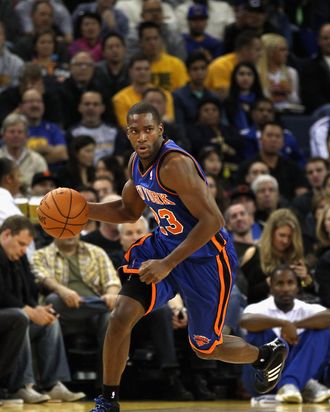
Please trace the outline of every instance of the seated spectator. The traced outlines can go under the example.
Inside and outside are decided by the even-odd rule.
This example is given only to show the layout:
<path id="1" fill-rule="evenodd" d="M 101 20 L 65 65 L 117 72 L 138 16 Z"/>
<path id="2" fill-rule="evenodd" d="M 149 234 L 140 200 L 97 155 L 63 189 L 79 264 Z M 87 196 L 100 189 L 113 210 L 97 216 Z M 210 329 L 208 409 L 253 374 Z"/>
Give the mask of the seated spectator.
<path id="1" fill-rule="evenodd" d="M 73 30 L 70 13 L 67 8 L 63 3 L 56 0 L 50 0 L 53 12 L 53 23 L 58 31 L 63 34 L 66 42 L 68 43 L 72 42 Z M 15 10 L 19 16 L 22 27 L 24 33 L 29 33 L 33 32 L 34 21 L 35 19 L 32 12 L 35 7 L 36 0 L 19 0 L 15 6 Z M 44 19 L 48 20 L 48 9 L 44 8 L 41 14 Z"/>
<path id="2" fill-rule="evenodd" d="M 186 62 L 186 66 L 189 77 L 189 81 L 183 87 L 176 89 L 173 93 L 175 112 L 175 118 L 176 122 L 185 126 L 191 124 L 196 120 L 198 113 L 198 106 L 201 101 L 212 97 L 217 98 L 216 94 L 205 88 L 204 83 L 206 77 L 208 65 L 208 60 L 204 53 L 199 51 L 188 55 Z"/>
<path id="3" fill-rule="evenodd" d="M 93 137 L 81 135 L 73 139 L 69 148 L 69 158 L 66 164 L 58 170 L 57 175 L 59 186 L 64 187 L 69 187 L 74 189 L 82 185 L 89 186 L 93 182 L 95 174 L 94 160 L 96 143 Z"/>
<path id="4" fill-rule="evenodd" d="M 206 32 L 207 23 L 209 18 L 207 6 L 202 4 L 196 4 L 189 7 L 187 15 L 188 32 L 183 33 L 183 37 L 186 49 L 188 55 L 197 51 L 203 51 L 209 62 L 223 53 L 223 46 L 221 41 L 217 38 L 210 35 Z"/>
<path id="5" fill-rule="evenodd" d="M 84 51 L 80 51 L 70 60 L 70 77 L 61 84 L 60 93 L 60 98 L 62 103 L 63 117 L 63 123 L 64 129 L 68 129 L 80 121 L 79 105 L 82 94 L 86 91 L 97 91 L 102 94 L 105 107 L 104 115 L 108 122 L 114 123 L 115 119 L 108 90 L 105 89 L 101 77 L 100 79 L 95 71 L 95 64 L 90 54 Z"/>
<path id="6" fill-rule="evenodd" d="M 22 94 L 22 101 L 19 109 L 21 114 L 25 116 L 28 122 L 28 133 L 29 137 L 27 143 L 27 147 L 41 154 L 45 158 L 50 169 L 54 170 L 65 161 L 68 159 L 67 148 L 63 132 L 56 123 L 48 122 L 43 119 L 45 109 L 41 94 L 35 89 L 29 89 Z"/>
<path id="7" fill-rule="evenodd" d="M 52 174 L 48 171 L 44 171 L 46 172 L 37 173 L 33 176 L 31 185 L 30 196 L 40 198 L 47 194 L 49 191 L 53 190 L 58 187 L 57 178 Z M 36 249 L 47 246 L 53 241 L 53 237 L 47 234 L 42 228 L 39 223 L 34 223 L 35 236 L 34 239 Z"/>
<path id="8" fill-rule="evenodd" d="M 259 222 L 255 220 L 255 215 L 257 210 L 256 201 L 256 197 L 254 193 L 251 189 L 249 185 L 242 184 L 235 187 L 235 189 L 230 193 L 229 206 L 238 205 L 243 205 L 248 214 L 252 220 L 251 231 L 252 229 L 252 236 L 254 241 L 259 240 L 263 229 L 263 225 Z"/>
<path id="9" fill-rule="evenodd" d="M 302 238 L 300 226 L 298 221 L 294 214 L 288 209 L 283 208 L 273 212 L 269 218 L 263 230 L 260 240 L 258 244 L 247 249 L 241 261 L 241 269 L 247 281 L 247 300 L 248 304 L 258 302 L 268 297 L 269 291 L 269 277 L 273 270 L 280 264 L 285 263 L 290 264 L 291 269 L 295 271 L 299 279 L 299 282 L 302 288 L 312 288 L 313 279 L 304 260 L 304 255 Z"/>
<path id="10" fill-rule="evenodd" d="M 162 36 L 160 27 L 155 23 L 150 21 L 148 22 L 144 22 L 140 24 L 138 30 L 140 49 L 150 62 L 152 77 L 152 82 L 155 86 L 160 87 L 170 92 L 172 92 L 178 88 L 186 84 L 188 77 L 184 63 L 178 58 L 164 51 Z"/>
<path id="11" fill-rule="evenodd" d="M 206 5 L 208 14 L 209 16 L 208 23 L 205 31 L 217 39 L 222 40 L 223 38 L 224 30 L 226 26 L 234 21 L 234 13 L 232 7 L 226 1 L 222 1 L 208 0 L 207 2 L 203 1 L 203 2 L 195 0 L 187 0 L 182 4 L 177 6 L 175 11 L 177 16 L 178 26 L 182 32 L 187 32 L 187 14 L 190 7 L 197 4 L 201 4 Z"/>
<path id="12" fill-rule="evenodd" d="M 237 203 L 229 206 L 226 210 L 224 216 L 226 220 L 226 226 L 228 230 L 231 235 L 238 258 L 241 259 L 247 249 L 254 244 L 255 240 L 253 237 L 252 224 L 253 226 L 253 216 L 251 216 L 243 204 Z"/>
<path id="13" fill-rule="evenodd" d="M 227 25 L 224 32 L 224 53 L 231 53 L 234 49 L 235 43 L 237 36 L 245 30 L 255 30 L 260 35 L 267 33 L 277 33 L 277 28 L 271 23 L 271 16 L 267 12 L 266 1 L 262 0 L 241 0 L 233 2 L 237 4 L 235 8 L 235 22 Z"/>
<path id="14" fill-rule="evenodd" d="M 325 159 L 329 159 L 330 155 L 329 147 L 330 131 L 330 116 L 326 116 L 319 119 L 311 126 L 310 131 L 310 144 L 311 156 L 315 157 L 319 156 Z"/>
<path id="15" fill-rule="evenodd" d="M 75 401 L 85 397 L 84 393 L 74 393 L 69 391 L 60 380 L 69 381 L 70 377 L 63 340 L 59 323 L 55 312 L 51 305 L 42 306 L 38 305 L 38 292 L 33 274 L 25 253 L 34 236 L 33 226 L 28 219 L 22 216 L 11 216 L 4 221 L 0 229 L 0 273 L 1 295 L 0 304 L 1 308 L 18 308 L 29 318 L 28 332 L 14 368 L 8 381 L 8 388 L 12 396 L 23 399 L 27 403 L 38 403 L 53 399 L 57 399 L 61 401 Z M 45 390 L 44 394 L 38 392 L 32 387 L 37 383 L 33 368 L 31 345 L 33 341 L 39 349 L 36 353 L 39 379 L 38 385 Z"/>
<path id="16" fill-rule="evenodd" d="M 307 215 L 312 209 L 312 202 L 314 195 L 318 193 L 323 190 L 323 186 L 324 180 L 328 171 L 328 164 L 326 160 L 320 157 L 312 157 L 307 160 L 305 167 L 305 172 L 306 176 L 309 186 L 309 190 L 305 193 L 301 195 L 294 198 L 292 203 L 293 207 L 298 215 L 300 222 L 304 221 Z"/>
<path id="17" fill-rule="evenodd" d="M 263 97 L 256 100 L 251 107 L 251 126 L 240 131 L 241 134 L 244 138 L 244 158 L 247 159 L 254 157 L 259 151 L 259 141 L 261 133 L 261 130 L 265 124 L 276 120 L 276 114 L 273 102 L 268 98 Z M 287 129 L 283 129 L 284 144 L 281 150 L 281 154 L 285 157 L 299 164 L 300 167 L 304 167 L 306 159 L 299 145 L 297 138 Z"/>
<path id="18" fill-rule="evenodd" d="M 15 203 L 14 198 L 20 191 L 21 179 L 21 175 L 18 167 L 14 161 L 9 159 L 5 157 L 0 157 L 0 226 L 7 217 L 14 215 L 21 215 L 23 214 Z"/>
<path id="19" fill-rule="evenodd" d="M 317 221 L 317 227 L 316 231 L 317 239 L 317 251 L 316 249 L 317 263 L 315 269 L 315 278 L 319 286 L 318 293 L 320 297 L 320 303 L 326 307 L 330 309 L 330 281 L 329 274 L 330 252 L 330 203 L 327 203 L 324 208 L 320 215 L 319 219 Z"/>
<path id="20" fill-rule="evenodd" d="M 330 100 L 330 77 L 329 68 L 330 46 L 330 23 L 325 23 L 320 28 L 318 35 L 319 54 L 311 60 L 313 61 L 308 60 L 301 71 L 300 82 L 302 101 L 309 114 L 314 112 L 316 118 L 318 118 L 329 114 L 330 112 L 328 105 Z"/>
<path id="21" fill-rule="evenodd" d="M 96 13 L 102 21 L 102 37 L 107 36 L 111 32 L 118 32 L 121 36 L 126 37 L 128 33 L 129 25 L 129 21 L 125 13 L 117 7 L 115 7 L 116 1 L 111 1 L 98 0 L 90 2 L 86 2 L 78 4 L 72 15 L 72 20 L 75 25 L 80 16 L 86 13 Z"/>
<path id="22" fill-rule="evenodd" d="M 113 33 L 109 33 L 102 41 L 102 55 L 103 59 L 97 63 L 96 67 L 97 75 L 102 76 L 102 83 L 109 91 L 110 99 L 118 92 L 130 84 L 129 72 L 127 60 L 125 40 L 120 34 L 115 32 Z"/>
<path id="23" fill-rule="evenodd" d="M 19 57 L 12 53 L 10 51 L 6 46 L 5 28 L 4 23 L 0 22 L 0 64 L 1 68 L 0 75 L 0 93 L 9 87 L 17 86 L 19 78 L 20 73 L 23 67 L 24 63 Z"/>
<path id="24" fill-rule="evenodd" d="M 84 51 L 88 52 L 95 62 L 101 61 L 102 56 L 101 33 L 101 26 L 102 22 L 101 19 L 97 13 L 85 12 L 78 17 L 76 24 L 76 32 L 77 30 L 76 39 L 70 45 L 68 50 L 71 57 L 73 57 L 76 53 L 80 51 Z"/>
<path id="25" fill-rule="evenodd" d="M 64 53 L 66 46 L 64 39 L 63 34 L 59 28 L 54 25 L 54 8 L 52 3 L 47 0 L 30 0 L 29 2 L 27 14 L 25 19 L 30 17 L 32 24 L 28 33 L 20 37 L 13 47 L 13 52 L 19 56 L 25 61 L 30 61 L 33 59 L 34 49 L 34 38 L 39 32 L 43 32 L 45 30 L 54 30 L 57 37 L 60 54 Z M 70 42 L 72 39 L 71 34 L 69 34 Z M 23 7 L 25 2 L 21 2 Z"/>
<path id="26" fill-rule="evenodd" d="M 127 55 L 129 59 L 135 54 L 142 52 L 139 42 L 139 24 L 147 22 L 151 22 L 159 27 L 160 32 L 165 51 L 169 54 L 175 56 L 181 60 L 185 60 L 187 53 L 183 39 L 179 30 L 172 25 L 166 18 L 163 11 L 166 5 L 160 0 L 143 0 L 141 5 L 142 7 L 139 21 L 133 28 L 132 26 L 126 39 L 127 47 Z"/>
<path id="27" fill-rule="evenodd" d="M 294 68 L 287 65 L 288 51 L 288 45 L 286 39 L 282 36 L 272 33 L 264 34 L 261 38 L 263 46 L 261 58 L 258 63 L 258 68 L 263 89 L 264 95 L 270 98 L 273 102 L 276 110 L 281 111 L 296 112 L 301 113 L 304 109 L 300 102 L 299 81 L 298 72 Z"/>
<path id="28" fill-rule="evenodd" d="M 6 22 L 5 26 L 5 30 L 7 41 L 14 44 L 22 33 L 22 29 L 19 17 L 15 9 L 15 4 L 10 0 L 3 0 L 0 4 L 0 21 Z"/>
<path id="29" fill-rule="evenodd" d="M 81 115 L 81 119 L 80 122 L 72 126 L 68 132 L 66 137 L 69 145 L 76 135 L 77 136 L 81 135 L 90 136 L 94 139 L 96 144 L 95 153 L 95 162 L 103 156 L 116 154 L 117 155 L 124 154 L 129 146 L 128 140 L 122 129 L 114 125 L 102 120 L 102 116 L 105 110 L 105 106 L 103 101 L 103 97 L 101 93 L 97 91 L 87 91 L 82 93 L 78 110 Z"/>
<path id="30" fill-rule="evenodd" d="M 257 99 L 260 99 L 263 95 L 258 73 L 254 65 L 248 62 L 241 62 L 236 65 L 231 75 L 231 77 L 228 95 L 224 102 L 226 116 L 230 125 L 234 127 L 239 131 L 248 128 L 252 125 L 251 112 L 251 108 Z"/>
<path id="31" fill-rule="evenodd" d="M 32 62 L 39 65 L 42 71 L 43 76 L 47 79 L 48 78 L 55 80 L 57 82 L 61 82 L 68 78 L 70 73 L 69 74 L 68 55 L 66 50 L 60 50 L 56 36 L 53 30 L 49 29 L 38 32 L 34 37 L 34 46 Z"/>
<path id="32" fill-rule="evenodd" d="M 5 157 L 14 161 L 18 167 L 21 174 L 22 184 L 25 184 L 25 190 L 29 189 L 31 185 L 33 175 L 38 172 L 43 172 L 49 169 L 44 157 L 35 151 L 28 148 L 28 123 L 25 116 L 18 114 L 9 114 L 4 120 L 2 126 L 2 138 L 3 144 L 0 150 L 0 156 Z"/>
<path id="33" fill-rule="evenodd" d="M 126 118 L 128 111 L 132 105 L 136 104 L 142 100 L 143 92 L 150 87 L 155 87 L 152 82 L 151 64 L 145 55 L 137 54 L 131 58 L 129 65 L 129 73 L 131 81 L 130 85 L 121 90 L 113 96 L 112 101 L 119 126 L 126 127 Z M 164 91 L 167 97 L 166 118 L 168 121 L 173 120 L 174 116 L 173 98 L 170 92 Z"/>
<path id="34" fill-rule="evenodd" d="M 307 191 L 308 184 L 302 171 L 298 165 L 291 160 L 285 158 L 281 153 L 284 143 L 284 134 L 283 127 L 278 123 L 273 121 L 271 122 L 266 122 L 261 129 L 261 135 L 259 141 L 259 154 L 247 161 L 242 163 L 238 171 L 237 178 L 238 182 L 242 182 L 246 174 L 246 170 L 252 162 L 261 161 L 267 165 L 272 176 L 275 177 L 278 183 L 280 194 L 290 201 L 295 196 L 305 193 Z M 287 179 L 289 175 L 291 179 Z"/>
<path id="35" fill-rule="evenodd" d="M 99 360 L 101 360 L 103 342 L 109 315 L 114 306 L 120 287 L 120 280 L 112 263 L 103 249 L 80 240 L 78 235 L 69 239 L 56 239 L 48 246 L 37 250 L 33 256 L 33 267 L 38 280 L 49 293 L 45 300 L 60 316 L 60 321 L 64 337 L 80 334 L 97 337 Z"/>
<path id="36" fill-rule="evenodd" d="M 22 94 L 27 90 L 32 88 L 37 90 L 41 93 L 45 107 L 44 119 L 49 121 L 58 123 L 62 123 L 62 118 L 61 105 L 58 94 L 52 89 L 43 77 L 42 71 L 38 64 L 32 63 L 26 63 L 22 69 L 20 74 L 18 86 L 10 87 L 0 93 L 0 122 L 3 122 L 4 118 L 11 113 L 18 110 L 22 99 Z"/>
<path id="37" fill-rule="evenodd" d="M 279 190 L 279 186 L 277 180 L 272 176 L 268 174 L 262 174 L 255 179 L 251 185 L 251 188 L 255 196 L 256 203 L 256 207 L 255 218 L 259 224 L 263 227 L 266 223 L 268 219 L 272 212 L 281 207 L 287 207 L 288 203 L 285 198 L 281 197 Z"/>
<path id="38" fill-rule="evenodd" d="M 223 110 L 218 98 L 210 97 L 200 101 L 198 109 L 198 115 L 196 120 L 193 124 L 187 125 L 186 130 L 187 137 L 189 138 L 191 146 L 191 151 L 194 156 L 198 157 L 202 149 L 206 146 L 214 146 L 222 156 L 225 163 L 224 167 L 226 168 L 226 177 L 229 177 L 237 168 L 241 158 L 240 154 L 241 146 L 241 140 L 239 135 L 233 127 L 225 124 L 222 119 L 222 114 Z"/>
<path id="39" fill-rule="evenodd" d="M 244 180 L 250 187 L 254 181 L 258 176 L 262 175 L 269 174 L 269 170 L 268 166 L 264 163 L 260 161 L 256 161 L 252 163 L 251 163 L 247 170 Z"/>
<path id="40" fill-rule="evenodd" d="M 185 134 L 185 129 L 180 125 L 173 121 L 166 121 L 166 115 L 167 97 L 165 93 L 162 89 L 155 87 L 151 87 L 143 92 L 143 100 L 149 103 L 155 107 L 158 111 L 160 115 L 164 129 L 164 136 L 176 142 L 178 145 L 187 150 L 190 148 L 190 143 L 188 139 Z"/>
<path id="41" fill-rule="evenodd" d="M 140 22 L 141 18 L 142 9 L 144 0 L 136 0 L 133 2 L 130 0 L 118 0 L 116 3 L 117 8 L 119 9 L 128 17 L 130 30 L 135 29 Z M 179 25 L 178 25 L 176 16 L 173 4 L 169 4 L 169 2 L 162 2 L 162 12 L 164 16 L 164 20 L 168 23 L 171 30 L 178 30 Z M 150 13 L 154 16 L 155 14 L 159 15 L 158 7 L 156 11 L 151 9 Z"/>
<path id="42" fill-rule="evenodd" d="M 219 57 L 212 61 L 208 68 L 208 72 L 205 84 L 206 87 L 217 93 L 222 100 L 228 96 L 231 76 L 235 66 L 241 62 L 249 62 L 252 64 L 256 64 L 261 54 L 262 43 L 259 35 L 253 31 L 243 31 L 237 38 L 235 42 L 235 48 L 233 52 Z"/>
<path id="43" fill-rule="evenodd" d="M 330 397 L 330 390 L 317 381 L 324 372 L 325 366 L 329 360 L 330 311 L 318 304 L 310 304 L 297 299 L 299 288 L 299 279 L 294 269 L 286 262 L 282 265 L 276 266 L 270 275 L 270 288 L 271 296 L 259 302 L 246 307 L 242 316 L 240 325 L 248 331 L 246 338 L 248 342 L 254 345 L 261 345 L 270 339 L 280 337 L 286 341 L 289 351 L 281 378 L 276 388 L 276 400 L 285 403 L 319 403 L 327 401 Z M 246 388 L 251 394 L 256 394 L 252 386 L 252 369 L 248 366 L 243 366 L 243 381 Z"/>
<path id="44" fill-rule="evenodd" d="M 95 171 L 95 177 L 97 178 L 103 176 L 107 176 L 113 181 L 114 185 L 114 189 L 116 193 L 121 193 L 127 179 L 125 175 L 124 167 L 118 159 L 119 158 L 112 155 L 107 155 L 102 157 L 96 162 Z"/>
<path id="45" fill-rule="evenodd" d="M 115 187 L 114 180 L 108 176 L 106 175 L 104 176 L 100 175 L 93 180 L 92 185 L 93 188 L 96 192 L 99 199 L 99 201 L 103 201 L 104 198 L 108 195 L 114 194 L 118 194 L 119 193 L 115 193 Z"/>

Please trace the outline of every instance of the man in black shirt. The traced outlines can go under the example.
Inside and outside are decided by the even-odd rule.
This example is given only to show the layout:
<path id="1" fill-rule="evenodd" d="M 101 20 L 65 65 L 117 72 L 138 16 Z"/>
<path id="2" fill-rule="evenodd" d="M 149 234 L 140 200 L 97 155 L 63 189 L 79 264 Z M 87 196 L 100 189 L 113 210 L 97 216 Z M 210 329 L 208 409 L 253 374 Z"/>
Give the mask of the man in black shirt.
<path id="1" fill-rule="evenodd" d="M 55 313 L 51 305 L 43 306 L 38 305 L 38 292 L 25 251 L 33 239 L 34 231 L 32 223 L 23 216 L 14 215 L 7 218 L 3 223 L 0 229 L 0 309 L 17 308 L 29 319 L 28 332 L 25 336 L 24 342 L 8 381 L 8 389 L 16 398 L 21 398 L 27 403 L 39 403 L 54 399 L 65 401 L 72 401 L 80 399 L 86 395 L 82 393 L 72 393 L 62 384 L 60 380 L 69 381 L 70 377 L 61 330 Z M 33 369 L 31 343 L 35 341 L 38 346 L 37 357 L 39 369 L 40 384 L 47 393 L 41 394 L 33 388 L 36 382 Z"/>

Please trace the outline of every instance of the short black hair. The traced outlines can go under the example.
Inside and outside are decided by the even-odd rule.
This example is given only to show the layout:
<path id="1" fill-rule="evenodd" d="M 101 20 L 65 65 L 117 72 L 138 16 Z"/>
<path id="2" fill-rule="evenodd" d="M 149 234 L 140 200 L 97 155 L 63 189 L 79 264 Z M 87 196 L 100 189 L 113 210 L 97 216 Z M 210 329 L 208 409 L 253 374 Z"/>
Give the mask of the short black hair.
<path id="1" fill-rule="evenodd" d="M 160 115 L 158 111 L 154 106 L 149 103 L 142 101 L 141 101 L 130 108 L 127 114 L 127 123 L 129 119 L 129 118 L 134 115 L 145 114 L 149 113 L 152 114 L 153 119 L 159 124 L 161 123 L 161 119 Z"/>
<path id="2" fill-rule="evenodd" d="M 160 36 L 161 36 L 161 30 L 158 24 L 152 21 L 147 21 L 140 23 L 138 27 L 138 36 L 140 40 L 141 40 L 144 30 L 148 29 L 152 29 L 152 28 L 157 30 Z"/>
<path id="3" fill-rule="evenodd" d="M 136 53 L 129 59 L 128 68 L 131 69 L 134 65 L 136 62 L 143 61 L 148 61 L 150 65 L 150 63 L 149 59 L 142 53 Z"/>
<path id="4" fill-rule="evenodd" d="M 22 231 L 23 230 L 28 230 L 31 236 L 34 237 L 35 235 L 35 230 L 33 225 L 28 218 L 22 215 L 13 215 L 5 219 L 0 228 L 0 233 L 1 233 L 8 229 L 11 231 L 12 235 L 16 235 Z"/>
<path id="5" fill-rule="evenodd" d="M 0 158 L 0 185 L 5 177 L 11 174 L 17 167 L 16 163 L 10 159 L 4 157 Z"/>
<path id="6" fill-rule="evenodd" d="M 284 128 L 282 124 L 276 121 L 269 121 L 267 122 L 261 126 L 261 132 L 263 132 L 267 126 L 275 126 L 281 129 L 283 134 L 284 130 Z"/>
<path id="7" fill-rule="evenodd" d="M 270 279 L 273 280 L 274 280 L 274 278 L 278 272 L 289 271 L 294 275 L 299 285 L 297 273 L 294 271 L 289 263 L 282 263 L 278 265 L 271 271 L 270 275 Z"/>
<path id="8" fill-rule="evenodd" d="M 126 46 L 125 40 L 123 36 L 122 35 L 118 33 L 113 31 L 114 32 L 110 32 L 104 37 L 103 37 L 101 42 L 102 44 L 102 50 L 104 50 L 107 40 L 113 37 L 114 37 L 118 38 L 124 47 Z"/>
<path id="9" fill-rule="evenodd" d="M 148 95 L 146 94 L 153 92 L 155 93 L 159 93 L 161 95 L 165 102 L 167 101 L 167 97 L 163 89 L 162 89 L 158 87 L 149 87 L 144 91 L 142 95 L 143 99 Z"/>
<path id="10" fill-rule="evenodd" d="M 254 30 L 250 29 L 245 29 L 247 30 L 243 30 L 240 34 L 239 33 L 235 41 L 235 50 L 241 50 L 242 48 L 250 45 L 255 38 L 260 39 L 260 34 Z"/>
<path id="11" fill-rule="evenodd" d="M 203 51 L 195 51 L 193 52 L 188 54 L 188 55 L 185 62 L 187 69 L 189 69 L 191 65 L 197 61 L 204 61 L 207 65 L 209 64 L 209 60 L 206 55 Z"/>

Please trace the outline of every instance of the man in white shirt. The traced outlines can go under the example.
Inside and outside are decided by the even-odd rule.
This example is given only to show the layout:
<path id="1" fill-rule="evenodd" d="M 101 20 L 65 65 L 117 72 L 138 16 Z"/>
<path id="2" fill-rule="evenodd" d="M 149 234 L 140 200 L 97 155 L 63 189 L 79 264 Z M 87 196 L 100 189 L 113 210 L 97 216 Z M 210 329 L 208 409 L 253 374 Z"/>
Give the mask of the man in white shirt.
<path id="1" fill-rule="evenodd" d="M 15 163 L 11 160 L 2 156 L 0 159 L 0 226 L 6 218 L 12 215 L 22 215 L 22 213 L 15 203 L 14 196 L 19 193 L 20 185 L 20 173 L 18 168 Z"/>
<path id="2" fill-rule="evenodd" d="M 298 283 L 296 275 L 288 264 L 277 267 L 271 276 L 270 284 L 271 296 L 255 304 L 248 305 L 245 309 L 241 318 L 240 325 L 248 331 L 246 339 L 250 344 L 261 345 L 273 338 L 280 337 L 289 344 L 289 352 L 283 372 L 277 389 L 276 399 L 282 402 L 297 403 L 307 402 L 316 403 L 327 401 L 330 397 L 330 390 L 316 380 L 322 375 L 326 364 L 330 361 L 330 310 L 318 304 L 310 304 L 296 298 L 298 291 Z M 243 382 L 249 392 L 253 394 L 251 369 L 243 366 Z"/>

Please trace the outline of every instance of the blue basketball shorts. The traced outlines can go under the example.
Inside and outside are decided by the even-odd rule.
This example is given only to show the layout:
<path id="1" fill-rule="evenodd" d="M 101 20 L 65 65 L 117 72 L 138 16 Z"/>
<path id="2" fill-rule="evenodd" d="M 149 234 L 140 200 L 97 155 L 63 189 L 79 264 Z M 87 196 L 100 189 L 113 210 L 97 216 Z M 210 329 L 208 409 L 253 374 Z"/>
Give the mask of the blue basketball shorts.
<path id="1" fill-rule="evenodd" d="M 179 292 L 187 308 L 188 318 L 188 330 L 190 343 L 194 350 L 206 353 L 211 353 L 217 345 L 222 344 L 222 329 L 224 322 L 232 285 L 232 273 L 230 265 L 230 259 L 227 254 L 226 247 L 220 247 L 217 255 L 203 258 L 189 258 L 182 262 L 163 280 L 156 284 L 147 285 L 139 280 L 139 268 L 142 262 L 151 259 L 161 259 L 169 254 L 163 245 L 159 242 L 154 234 L 150 233 L 133 244 L 126 254 L 124 264 L 121 268 L 122 273 L 127 275 L 128 281 L 124 283 L 120 294 L 128 296 L 141 302 L 146 310 L 146 314 L 165 304 Z"/>

